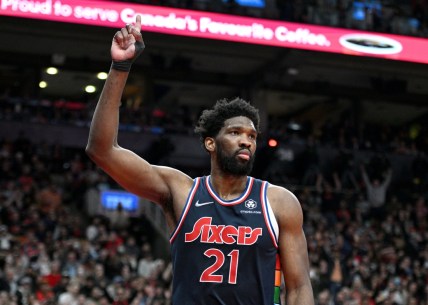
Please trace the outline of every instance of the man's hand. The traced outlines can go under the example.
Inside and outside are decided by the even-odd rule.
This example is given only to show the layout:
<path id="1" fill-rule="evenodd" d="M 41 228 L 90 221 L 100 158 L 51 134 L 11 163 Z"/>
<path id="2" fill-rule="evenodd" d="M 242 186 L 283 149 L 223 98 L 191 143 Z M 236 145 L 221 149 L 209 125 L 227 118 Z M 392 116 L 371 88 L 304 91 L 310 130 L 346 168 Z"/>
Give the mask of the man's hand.
<path id="1" fill-rule="evenodd" d="M 111 49 L 111 55 L 113 63 L 113 68 L 118 70 L 125 71 L 129 71 L 132 64 L 136 59 L 142 52 L 144 50 L 145 46 L 141 33 L 141 15 L 136 15 L 136 25 L 128 24 L 119 31 L 117 31 L 113 38 Z"/>

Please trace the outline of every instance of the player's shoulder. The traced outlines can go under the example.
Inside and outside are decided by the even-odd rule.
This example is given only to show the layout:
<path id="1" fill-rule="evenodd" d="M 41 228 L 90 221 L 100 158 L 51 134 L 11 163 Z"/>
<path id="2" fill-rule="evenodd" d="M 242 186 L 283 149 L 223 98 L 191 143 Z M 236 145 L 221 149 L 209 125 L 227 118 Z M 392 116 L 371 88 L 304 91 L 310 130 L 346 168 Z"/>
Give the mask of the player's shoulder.
<path id="1" fill-rule="evenodd" d="M 162 177 L 167 182 L 170 187 L 174 186 L 180 188 L 184 189 L 189 188 L 193 185 L 194 181 L 194 179 L 190 177 L 190 176 L 179 170 L 171 167 L 166 166 L 162 166 L 152 165 L 155 169 Z"/>
<path id="2" fill-rule="evenodd" d="M 269 201 L 274 201 L 287 202 L 292 201 L 290 202 L 298 201 L 296 196 L 295 196 L 293 192 L 282 186 L 277 185 L 269 183 L 268 186 L 267 191 L 267 195 L 269 199 Z"/>
<path id="3" fill-rule="evenodd" d="M 272 208 L 275 214 L 275 215 L 279 216 L 286 215 L 285 217 L 293 217 L 298 216 L 302 213 L 301 206 L 299 201 L 293 192 L 282 186 L 277 185 L 273 184 L 269 184 L 267 191 L 267 197 Z"/>

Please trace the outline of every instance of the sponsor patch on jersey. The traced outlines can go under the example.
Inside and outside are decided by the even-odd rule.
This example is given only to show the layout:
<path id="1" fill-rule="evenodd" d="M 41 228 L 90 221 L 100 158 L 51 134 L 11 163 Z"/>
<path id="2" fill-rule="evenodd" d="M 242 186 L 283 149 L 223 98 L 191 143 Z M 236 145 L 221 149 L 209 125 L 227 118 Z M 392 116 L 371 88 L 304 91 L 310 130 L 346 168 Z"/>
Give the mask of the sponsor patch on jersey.
<path id="1" fill-rule="evenodd" d="M 257 202 L 252 199 L 248 199 L 250 200 L 246 200 L 245 203 L 245 207 L 251 210 L 255 209 L 257 206 Z"/>
<path id="2" fill-rule="evenodd" d="M 263 213 L 259 210 L 253 210 L 257 207 L 257 203 L 255 200 L 251 199 L 245 201 L 244 206 L 248 209 L 244 210 L 240 210 L 240 213 L 243 214 L 260 214 Z"/>

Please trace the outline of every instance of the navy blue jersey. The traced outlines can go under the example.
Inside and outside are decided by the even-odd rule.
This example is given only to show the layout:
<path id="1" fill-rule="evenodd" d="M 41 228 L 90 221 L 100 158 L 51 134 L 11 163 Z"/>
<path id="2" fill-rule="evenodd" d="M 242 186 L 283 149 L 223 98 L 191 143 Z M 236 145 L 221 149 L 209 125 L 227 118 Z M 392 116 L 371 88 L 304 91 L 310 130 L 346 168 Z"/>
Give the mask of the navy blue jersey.
<path id="1" fill-rule="evenodd" d="M 246 189 L 238 199 L 228 201 L 222 200 L 214 190 L 210 182 L 210 176 L 195 179 L 176 229 L 170 238 L 173 264 L 173 305 L 271 305 L 279 302 L 279 287 L 275 288 L 275 275 L 279 280 L 279 270 L 275 273 L 278 248 L 277 240 L 278 226 L 266 197 L 267 182 L 248 177 Z"/>

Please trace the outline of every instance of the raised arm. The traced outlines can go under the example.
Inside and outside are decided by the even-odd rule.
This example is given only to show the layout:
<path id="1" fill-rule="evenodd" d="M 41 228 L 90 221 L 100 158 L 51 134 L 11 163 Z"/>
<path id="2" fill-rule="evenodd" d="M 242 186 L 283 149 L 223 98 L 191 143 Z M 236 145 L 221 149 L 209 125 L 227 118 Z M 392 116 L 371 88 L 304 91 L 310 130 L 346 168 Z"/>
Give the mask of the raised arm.
<path id="1" fill-rule="evenodd" d="M 281 187 L 275 186 L 270 186 L 268 193 L 269 199 L 278 222 L 279 228 L 279 247 L 282 269 L 284 276 L 286 291 L 286 303 L 289 305 L 313 305 L 314 301 L 313 292 L 309 274 L 309 263 L 306 239 L 303 230 L 303 214 L 300 204 L 297 199 L 292 193 Z"/>
<path id="2" fill-rule="evenodd" d="M 96 107 L 91 125 L 86 151 L 89 157 L 109 175 L 123 187 L 129 191 L 154 202 L 162 204 L 167 200 L 172 200 L 174 189 L 180 188 L 171 186 L 171 183 L 185 183 L 190 184 L 191 178 L 178 171 L 170 168 L 153 166 L 136 154 L 119 146 L 117 140 L 119 120 L 119 110 L 122 95 L 129 73 L 130 68 L 132 63 L 144 49 L 144 44 L 141 32 L 141 17 L 137 16 L 135 25 L 128 24 L 114 35 L 111 48 L 112 65 Z"/>
<path id="3" fill-rule="evenodd" d="M 367 173 L 364 165 L 362 165 L 361 164 L 360 169 L 363 179 L 364 183 L 367 186 L 365 187 L 370 187 L 371 185 L 370 180 Z"/>
<path id="4" fill-rule="evenodd" d="M 386 174 L 386 176 L 383 183 L 382 184 L 383 187 L 386 188 L 388 187 L 391 182 L 392 178 L 392 168 L 388 169 L 388 170 Z"/>

